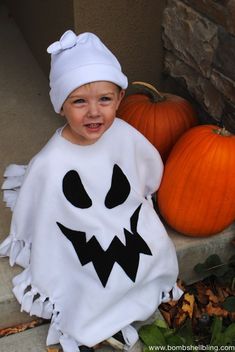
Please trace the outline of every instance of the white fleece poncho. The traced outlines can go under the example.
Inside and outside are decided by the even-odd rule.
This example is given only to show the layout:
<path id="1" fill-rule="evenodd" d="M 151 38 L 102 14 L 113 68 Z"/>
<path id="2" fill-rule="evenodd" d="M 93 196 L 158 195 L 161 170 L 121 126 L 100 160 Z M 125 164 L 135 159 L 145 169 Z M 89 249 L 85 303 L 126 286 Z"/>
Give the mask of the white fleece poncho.
<path id="1" fill-rule="evenodd" d="M 158 152 L 140 133 L 126 123 L 116 118 L 113 124 L 95 144 L 84 146 L 75 145 L 63 138 L 59 129 L 40 152 L 31 161 L 28 167 L 13 165 L 7 168 L 5 175 L 7 178 L 3 186 L 8 206 L 14 207 L 10 234 L 2 244 L 0 250 L 1 256 L 10 256 L 10 265 L 19 264 L 26 269 L 13 280 L 13 291 L 23 310 L 37 316 L 52 319 L 47 338 L 48 345 L 60 342 L 65 352 L 79 351 L 79 345 L 94 346 L 122 329 L 128 345 L 132 345 L 138 336 L 130 325 L 133 321 L 144 321 L 153 314 L 161 302 L 169 299 L 169 291 L 173 289 L 174 298 L 179 298 L 180 293 L 175 284 L 178 273 L 178 267 L 175 249 L 155 211 L 152 206 L 151 195 L 159 187 L 163 170 L 162 162 Z M 21 188 L 16 198 L 17 187 Z"/>

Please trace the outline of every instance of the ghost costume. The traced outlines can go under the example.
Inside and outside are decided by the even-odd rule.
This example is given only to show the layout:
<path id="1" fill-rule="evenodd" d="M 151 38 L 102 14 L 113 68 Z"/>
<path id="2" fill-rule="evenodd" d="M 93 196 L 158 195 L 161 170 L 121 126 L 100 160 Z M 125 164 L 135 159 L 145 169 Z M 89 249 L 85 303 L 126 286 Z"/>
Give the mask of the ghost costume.
<path id="1" fill-rule="evenodd" d="M 13 165 L 6 170 L 4 187 L 5 201 L 13 210 L 10 234 L 1 245 L 0 252 L 2 256 L 9 256 L 11 265 L 18 264 L 24 267 L 24 271 L 13 279 L 13 291 L 23 310 L 31 314 L 51 320 L 47 341 L 48 345 L 60 342 L 65 352 L 79 351 L 79 345 L 93 346 L 121 330 L 130 346 L 137 340 L 138 336 L 130 324 L 136 321 L 144 321 L 154 313 L 160 303 L 169 299 L 169 292 L 173 289 L 174 298 L 178 299 L 181 293 L 175 284 L 178 273 L 178 267 L 175 249 L 153 207 L 151 196 L 158 188 L 162 177 L 163 167 L 159 153 L 138 131 L 117 117 L 112 125 L 96 143 L 85 146 L 75 145 L 63 138 L 61 134 L 62 129 L 58 129 L 43 149 L 31 160 L 28 167 Z"/>

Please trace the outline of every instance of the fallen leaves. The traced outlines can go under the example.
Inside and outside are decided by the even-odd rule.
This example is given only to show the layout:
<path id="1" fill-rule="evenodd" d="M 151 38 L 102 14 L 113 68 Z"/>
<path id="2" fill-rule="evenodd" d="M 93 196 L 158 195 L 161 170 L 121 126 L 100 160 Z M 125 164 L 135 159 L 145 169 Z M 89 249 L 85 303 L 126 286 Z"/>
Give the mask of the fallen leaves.
<path id="1" fill-rule="evenodd" d="M 162 303 L 159 308 L 160 311 L 170 328 L 178 328 L 183 325 L 188 318 L 192 321 L 192 325 L 195 326 L 199 324 L 205 324 L 212 316 L 216 316 L 228 319 L 231 323 L 235 321 L 235 313 L 226 309 L 225 301 L 235 297 L 235 289 L 225 286 L 211 277 L 197 282 L 190 286 L 186 286 L 180 281 L 179 285 L 184 292 L 183 296 L 181 297 L 179 301 L 171 301 L 166 303 Z"/>
<path id="2" fill-rule="evenodd" d="M 17 325 L 17 326 L 6 328 L 0 329 L 0 338 L 2 337 L 11 335 L 17 333 L 25 331 L 25 330 L 33 328 L 40 325 L 44 324 L 45 320 L 39 318 L 34 320 L 33 320 L 29 322 Z"/>
<path id="3" fill-rule="evenodd" d="M 195 299 L 193 295 L 188 293 L 185 293 L 184 298 L 184 300 L 182 306 L 182 311 L 192 319 L 193 314 L 193 310 L 195 301 Z"/>
<path id="4" fill-rule="evenodd" d="M 229 313 L 224 309 L 217 305 L 215 306 L 211 303 L 213 302 L 209 302 L 209 303 L 206 307 L 206 311 L 209 315 L 210 316 L 215 315 L 221 317 L 227 317 Z"/>

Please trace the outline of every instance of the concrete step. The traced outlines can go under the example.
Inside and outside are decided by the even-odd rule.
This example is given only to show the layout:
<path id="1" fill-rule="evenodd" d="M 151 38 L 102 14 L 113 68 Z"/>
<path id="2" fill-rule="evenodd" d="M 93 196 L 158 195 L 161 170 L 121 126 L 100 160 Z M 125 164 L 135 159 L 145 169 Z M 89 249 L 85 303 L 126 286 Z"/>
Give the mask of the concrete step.
<path id="1" fill-rule="evenodd" d="M 22 269 L 18 266 L 12 267 L 14 268 L 9 267 L 9 263 L 8 258 L 1 258 L 0 261 L 0 320 L 0 329 L 15 326 L 19 324 L 31 321 L 35 317 L 31 317 L 26 313 L 20 311 L 20 306 L 13 295 L 12 290 L 12 278 L 19 273 Z"/>
<path id="2" fill-rule="evenodd" d="M 7 336 L 0 339 L 0 351 L 3 352 L 46 352 L 46 338 L 48 327 L 47 325 L 43 325 L 41 326 L 27 330 L 23 332 Z"/>
<path id="3" fill-rule="evenodd" d="M 55 352 L 62 351 L 60 344 L 55 345 L 46 347 L 46 343 L 47 333 L 49 325 L 45 324 L 31 329 L 26 330 L 23 332 L 17 333 L 4 337 L 0 338 L 0 351 L 3 352 L 46 352 L 48 347 Z M 99 345 L 95 350 L 97 352 L 115 352 L 120 350 L 111 345 L 107 342 L 106 342 Z M 130 352 L 142 352 L 142 345 L 140 341 L 136 341 L 138 342 L 131 348 Z"/>
<path id="4" fill-rule="evenodd" d="M 201 238 L 199 237 L 189 237 L 182 235 L 166 226 L 169 235 L 173 241 L 176 248 L 179 265 L 179 278 L 186 282 L 188 284 L 195 282 L 202 278 L 194 272 L 194 267 L 196 264 L 204 262 L 209 255 L 215 254 L 219 255 L 222 261 L 222 262 L 226 262 L 231 256 L 235 254 L 235 250 L 234 245 L 231 244 L 231 241 L 235 239 L 235 222 L 233 224 L 220 233 L 213 236 Z"/>

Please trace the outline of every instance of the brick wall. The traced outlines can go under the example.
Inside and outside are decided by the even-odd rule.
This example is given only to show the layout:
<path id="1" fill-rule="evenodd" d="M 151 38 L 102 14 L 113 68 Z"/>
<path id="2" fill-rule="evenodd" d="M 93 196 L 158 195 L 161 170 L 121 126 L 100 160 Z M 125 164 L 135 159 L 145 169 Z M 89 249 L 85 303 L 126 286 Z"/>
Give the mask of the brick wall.
<path id="1" fill-rule="evenodd" d="M 235 133 L 235 0 L 168 0 L 167 5 L 164 11 L 163 22 L 163 40 L 165 52 L 164 72 L 187 91 L 196 103 L 202 122 L 214 122 L 223 125 L 232 132 Z"/>

